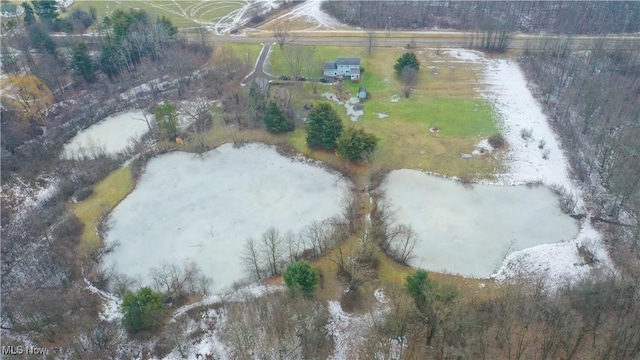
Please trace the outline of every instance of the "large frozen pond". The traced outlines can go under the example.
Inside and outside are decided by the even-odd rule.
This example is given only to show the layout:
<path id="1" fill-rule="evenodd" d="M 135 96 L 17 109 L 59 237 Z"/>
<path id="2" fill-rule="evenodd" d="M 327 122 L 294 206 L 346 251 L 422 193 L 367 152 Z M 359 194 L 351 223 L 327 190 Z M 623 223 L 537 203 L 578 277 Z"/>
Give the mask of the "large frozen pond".
<path id="1" fill-rule="evenodd" d="M 106 235 L 106 243 L 118 240 L 120 245 L 104 258 L 104 266 L 114 265 L 118 272 L 145 280 L 153 267 L 157 267 L 163 262 L 182 264 L 186 261 L 194 261 L 213 282 L 211 292 L 223 290 L 244 277 L 240 257 L 247 237 L 258 239 L 270 226 L 282 231 L 298 231 L 315 220 L 320 221 L 340 213 L 340 200 L 350 184 L 337 174 L 331 173 L 321 167 L 281 156 L 271 147 L 260 144 L 251 144 L 236 150 L 228 143 L 201 156 L 176 151 L 151 160 L 133 192 L 122 201 L 110 215 L 111 228 Z"/>
<path id="2" fill-rule="evenodd" d="M 474 277 L 489 277 L 499 268 L 506 253 L 543 244 L 572 240 L 578 233 L 578 223 L 560 210 L 558 200 L 549 189 L 543 187 L 478 185 L 468 188 L 457 182 L 412 170 L 403 169 L 391 172 L 385 179 L 382 185 L 392 206 L 397 209 L 396 222 L 411 225 L 419 237 L 414 251 L 415 256 L 410 265 L 436 271 L 444 271 Z"/>
<path id="3" fill-rule="evenodd" d="M 85 155 L 90 156 L 93 148 L 99 148 L 104 150 L 108 154 L 115 154 L 126 149 L 131 138 L 139 138 L 150 129 L 144 120 L 144 116 L 141 110 L 134 110 L 113 115 L 79 132 L 68 142 L 64 145 L 62 157 L 69 158 L 80 155 Z"/>

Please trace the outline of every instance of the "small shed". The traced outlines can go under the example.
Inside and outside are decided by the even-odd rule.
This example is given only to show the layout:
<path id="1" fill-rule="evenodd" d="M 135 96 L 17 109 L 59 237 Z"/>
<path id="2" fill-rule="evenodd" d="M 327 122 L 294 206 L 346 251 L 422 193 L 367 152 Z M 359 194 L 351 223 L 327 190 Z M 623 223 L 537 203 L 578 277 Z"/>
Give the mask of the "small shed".
<path id="1" fill-rule="evenodd" d="M 361 99 L 366 99 L 367 97 L 367 92 L 366 87 L 362 86 L 360 86 L 358 92 L 358 98 Z"/>

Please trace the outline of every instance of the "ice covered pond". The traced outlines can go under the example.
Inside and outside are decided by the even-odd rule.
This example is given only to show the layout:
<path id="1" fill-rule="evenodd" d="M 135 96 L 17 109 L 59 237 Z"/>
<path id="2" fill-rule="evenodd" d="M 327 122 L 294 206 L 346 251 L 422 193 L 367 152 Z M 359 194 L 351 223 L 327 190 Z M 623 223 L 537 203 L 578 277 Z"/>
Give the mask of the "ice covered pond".
<path id="1" fill-rule="evenodd" d="M 319 166 L 281 156 L 271 147 L 260 144 L 250 144 L 236 150 L 228 143 L 201 156 L 188 153 L 176 152 L 159 156 L 149 162 L 134 191 L 115 208 L 109 219 L 111 227 L 106 235 L 105 244 L 116 240 L 121 244 L 104 257 L 104 266 L 113 266 L 119 272 L 145 280 L 152 269 L 164 262 L 181 264 L 186 261 L 194 261 L 213 281 L 211 292 L 219 292 L 244 276 L 240 258 L 247 237 L 259 239 L 262 233 L 272 226 L 281 232 L 298 231 L 315 220 L 320 221 L 340 213 L 340 201 L 349 184 L 344 178 Z"/>
<path id="2" fill-rule="evenodd" d="M 79 155 L 85 155 L 90 156 L 93 148 L 103 149 L 107 154 L 114 154 L 125 150 L 128 145 L 131 138 L 138 138 L 148 131 L 148 127 L 145 121 L 141 110 L 134 110 L 113 115 L 79 132 L 68 142 L 64 145 L 62 157 L 69 158 Z"/>
<path id="3" fill-rule="evenodd" d="M 506 253 L 543 244 L 572 240 L 578 233 L 578 223 L 560 210 L 558 200 L 550 190 L 544 187 L 475 185 L 469 189 L 458 182 L 426 174 L 418 171 L 404 169 L 391 172 L 385 179 L 382 186 L 393 208 L 398 209 L 395 216 L 398 223 L 404 223 L 412 226 L 418 238 L 414 252 L 415 258 L 409 263 L 413 266 L 435 271 L 445 271 L 473 277 L 489 277 L 499 268 Z"/>

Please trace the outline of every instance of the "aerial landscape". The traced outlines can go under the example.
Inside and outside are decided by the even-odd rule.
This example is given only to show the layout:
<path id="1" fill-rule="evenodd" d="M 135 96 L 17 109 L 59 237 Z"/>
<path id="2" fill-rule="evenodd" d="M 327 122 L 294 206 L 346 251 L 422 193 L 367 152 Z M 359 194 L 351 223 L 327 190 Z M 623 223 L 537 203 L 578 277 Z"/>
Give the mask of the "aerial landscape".
<path id="1" fill-rule="evenodd" d="M 241 0 L 2 0 L 0 52 L 1 217 L 0 358 L 65 359 L 640 359 L 640 1 L 425 1 Z"/>

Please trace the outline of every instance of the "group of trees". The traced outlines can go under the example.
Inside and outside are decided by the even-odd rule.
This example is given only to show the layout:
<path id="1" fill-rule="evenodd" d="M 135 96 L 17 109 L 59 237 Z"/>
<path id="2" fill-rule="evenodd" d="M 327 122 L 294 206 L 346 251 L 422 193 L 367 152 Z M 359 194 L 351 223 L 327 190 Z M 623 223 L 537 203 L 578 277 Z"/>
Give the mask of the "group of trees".
<path id="1" fill-rule="evenodd" d="M 282 234 L 276 228 L 269 228 L 262 235 L 259 240 L 248 238 L 242 256 L 243 265 L 246 275 L 255 280 L 278 275 L 290 265 L 305 259 L 314 259 L 340 244 L 356 230 L 359 222 L 358 199 L 354 196 L 347 196 L 342 201 L 342 216 L 333 217 L 320 222 L 313 222 L 298 233 L 289 232 Z"/>
<path id="2" fill-rule="evenodd" d="M 640 64 L 639 59 L 640 47 L 627 46 L 612 50 L 605 50 L 600 46 L 605 39 L 598 40 L 591 51 L 572 52 L 569 38 L 544 41 L 532 47 L 519 59 L 528 76 L 540 91 L 539 95 L 547 113 L 563 140 L 563 146 L 567 148 L 572 167 L 579 179 L 592 189 L 597 211 L 601 217 L 617 218 L 623 214 L 636 212 L 640 205 L 640 136 L 640 124 L 637 120 L 640 115 Z M 602 184 L 608 192 L 604 195 L 599 189 Z"/>
<path id="3" fill-rule="evenodd" d="M 373 3 L 365 1 L 328 1 L 322 3 L 322 9 L 342 22 L 355 26 L 366 28 L 393 29 L 413 29 L 426 28 L 449 29 L 472 31 L 481 31 L 505 29 L 509 31 L 534 32 L 543 32 L 571 34 L 634 33 L 640 31 L 640 4 L 626 1 L 603 2 L 577 1 L 573 2 L 559 1 L 535 1 L 465 1 L 461 2 L 439 1 L 377 1 Z"/>
<path id="4" fill-rule="evenodd" d="M 336 150 L 338 155 L 347 159 L 358 162 L 364 160 L 375 150 L 378 140 L 375 135 L 367 133 L 363 129 L 349 128 L 344 130 L 341 118 L 329 103 L 320 103 L 309 113 L 307 127 L 307 134 L 306 141 L 308 146 L 313 149 Z"/>

